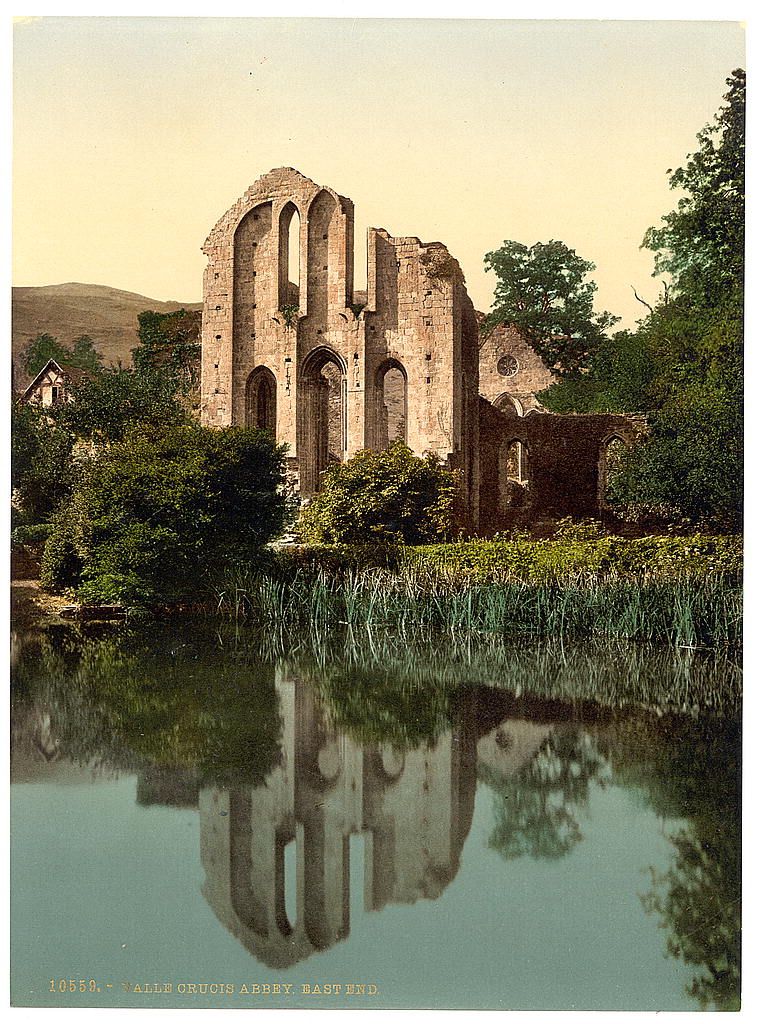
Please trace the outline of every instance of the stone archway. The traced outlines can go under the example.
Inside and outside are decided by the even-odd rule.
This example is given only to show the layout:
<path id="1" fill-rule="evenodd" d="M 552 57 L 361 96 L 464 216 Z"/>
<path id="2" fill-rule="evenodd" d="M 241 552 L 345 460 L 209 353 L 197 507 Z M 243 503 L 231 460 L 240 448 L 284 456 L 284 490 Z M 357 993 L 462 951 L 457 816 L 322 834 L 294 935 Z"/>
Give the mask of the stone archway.
<path id="1" fill-rule="evenodd" d="M 275 376 L 267 367 L 259 366 L 251 373 L 247 381 L 246 390 L 245 419 L 246 426 L 261 429 L 276 434 L 276 404 L 277 388 Z"/>
<path id="2" fill-rule="evenodd" d="M 386 449 L 393 442 L 399 440 L 407 442 L 408 431 L 407 384 L 407 373 L 398 359 L 388 358 L 379 366 L 374 377 L 374 421 L 372 433 L 374 447 L 378 450 Z"/>
<path id="3" fill-rule="evenodd" d="M 299 407 L 299 444 L 300 490 L 303 495 L 309 496 L 319 490 L 321 474 L 331 465 L 345 461 L 347 449 L 347 378 L 346 367 L 340 356 L 332 350 L 322 346 L 310 352 L 303 362 L 299 383 L 301 400 Z"/>

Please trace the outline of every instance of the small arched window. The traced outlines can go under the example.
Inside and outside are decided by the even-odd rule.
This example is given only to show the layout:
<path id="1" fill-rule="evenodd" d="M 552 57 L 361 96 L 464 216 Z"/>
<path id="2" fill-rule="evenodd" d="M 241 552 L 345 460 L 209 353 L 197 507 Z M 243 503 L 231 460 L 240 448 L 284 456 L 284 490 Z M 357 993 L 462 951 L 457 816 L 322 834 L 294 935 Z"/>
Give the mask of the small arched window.
<path id="1" fill-rule="evenodd" d="M 275 377 L 271 371 L 265 367 L 258 367 L 251 373 L 247 383 L 246 392 L 246 426 L 268 431 L 274 434 L 276 430 L 276 395 L 277 391 Z"/>
<path id="2" fill-rule="evenodd" d="M 514 440 L 508 445 L 506 472 L 507 474 L 507 479 L 520 484 L 526 484 L 528 480 L 528 464 L 526 447 L 520 440 Z"/>

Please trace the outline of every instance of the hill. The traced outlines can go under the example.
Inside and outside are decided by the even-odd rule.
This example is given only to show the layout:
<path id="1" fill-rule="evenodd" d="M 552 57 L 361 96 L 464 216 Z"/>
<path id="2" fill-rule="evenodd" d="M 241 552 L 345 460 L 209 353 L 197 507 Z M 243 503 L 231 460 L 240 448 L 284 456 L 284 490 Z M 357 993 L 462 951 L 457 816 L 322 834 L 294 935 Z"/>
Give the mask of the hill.
<path id="1" fill-rule="evenodd" d="M 115 365 L 120 362 L 127 367 L 131 362 L 131 350 L 137 345 L 137 315 L 146 310 L 164 313 L 179 309 L 198 310 L 203 304 L 156 300 L 136 293 L 96 284 L 67 283 L 40 287 L 13 287 L 12 292 L 12 355 L 15 366 L 15 386 L 22 389 L 30 381 L 18 362 L 19 353 L 27 343 L 39 334 L 47 333 L 69 346 L 79 335 L 88 334 L 102 354 L 105 365 Z"/>

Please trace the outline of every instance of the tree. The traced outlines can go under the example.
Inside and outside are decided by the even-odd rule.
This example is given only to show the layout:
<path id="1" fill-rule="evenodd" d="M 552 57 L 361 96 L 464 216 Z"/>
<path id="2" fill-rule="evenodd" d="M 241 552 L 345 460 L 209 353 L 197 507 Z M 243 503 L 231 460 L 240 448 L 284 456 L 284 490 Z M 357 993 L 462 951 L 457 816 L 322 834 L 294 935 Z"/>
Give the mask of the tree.
<path id="1" fill-rule="evenodd" d="M 69 362 L 71 357 L 71 351 L 49 334 L 44 333 L 35 337 L 23 348 L 20 356 L 23 368 L 26 374 L 33 378 L 47 363 L 50 359 L 54 359 L 60 365 Z"/>
<path id="2" fill-rule="evenodd" d="M 99 373 L 102 369 L 102 355 L 95 347 L 93 340 L 88 334 L 80 336 L 74 340 L 70 356 L 66 360 L 69 365 L 93 373 Z"/>
<path id="3" fill-rule="evenodd" d="M 670 286 L 634 332 L 622 332 L 601 343 L 591 359 L 586 372 L 571 372 L 538 396 L 547 408 L 557 412 L 646 412 L 650 431 L 625 454 L 610 477 L 609 499 L 629 515 L 657 511 L 664 517 L 731 531 L 740 529 L 742 512 L 742 348 L 744 205 L 744 71 L 736 70 L 729 79 L 725 103 L 711 124 L 698 133 L 699 151 L 687 157 L 686 167 L 671 172 L 670 185 L 683 192 L 676 209 L 662 218 L 662 226 L 647 230 L 643 245 L 655 252 L 655 275 L 670 275 Z"/>
<path id="4" fill-rule="evenodd" d="M 40 334 L 22 350 L 21 357 L 23 368 L 28 375 L 35 376 L 47 363 L 50 359 L 54 359 L 62 367 L 74 367 L 93 373 L 99 372 L 102 368 L 102 355 L 95 347 L 92 338 L 86 334 L 75 339 L 71 349 L 48 334 Z"/>
<path id="5" fill-rule="evenodd" d="M 137 370 L 155 370 L 163 373 L 172 379 L 179 390 L 186 393 L 199 386 L 201 347 L 200 341 L 201 311 L 179 310 L 163 314 L 152 311 L 144 311 L 138 315 L 138 346 L 132 350 L 133 362 Z"/>
<path id="6" fill-rule="evenodd" d="M 743 398 L 743 290 L 745 73 L 738 68 L 727 81 L 726 102 L 712 122 L 699 133 L 700 150 L 688 157 L 687 166 L 672 173 L 671 186 L 685 191 L 675 210 L 663 218 L 663 227 L 648 230 L 643 245 L 655 251 L 655 274 L 668 273 L 672 278 L 670 297 L 656 307 L 642 326 L 658 370 L 651 387 L 651 429 L 649 435 L 625 455 L 612 479 L 612 497 L 621 504 L 661 505 L 676 515 L 732 531 L 740 528 L 742 516 Z"/>
<path id="7" fill-rule="evenodd" d="M 538 397 L 544 407 L 550 411 L 563 414 L 572 412 L 595 413 L 622 412 L 640 412 L 652 406 L 652 386 L 657 373 L 657 362 L 646 337 L 642 332 L 621 331 L 605 339 L 591 359 L 588 371 L 568 374 L 539 393 Z"/>
<path id="8" fill-rule="evenodd" d="M 585 368 L 606 337 L 606 332 L 619 319 L 608 312 L 595 314 L 592 307 L 597 285 L 584 279 L 595 269 L 595 265 L 581 258 L 563 242 L 553 241 L 537 243 L 530 248 L 516 241 L 505 241 L 500 249 L 486 254 L 485 263 L 498 277 L 492 310 L 483 322 L 482 331 L 487 333 L 497 325 L 513 325 L 552 370 L 567 373 Z"/>
<path id="9" fill-rule="evenodd" d="M 69 497 L 77 476 L 77 467 L 72 458 L 74 438 L 70 431 L 59 429 L 50 422 L 43 409 L 37 406 L 16 404 L 12 407 L 11 422 L 11 480 L 14 491 L 14 527 L 36 527 L 49 522 L 60 503 Z"/>
<path id="10" fill-rule="evenodd" d="M 361 450 L 346 463 L 331 467 L 326 473 L 321 491 L 303 511 L 300 520 L 300 529 L 305 539 L 316 542 L 363 544 L 378 542 L 425 543 L 445 536 L 451 529 L 456 488 L 454 474 L 440 466 L 436 456 L 430 453 L 418 459 L 403 442 L 397 441 L 384 451 Z"/>
<path id="11" fill-rule="evenodd" d="M 121 440 L 128 429 L 137 423 L 174 426 L 186 421 L 189 415 L 176 398 L 176 388 L 174 382 L 156 370 L 148 369 L 140 371 L 132 369 L 108 368 L 91 380 L 86 377 L 70 386 L 71 402 L 62 404 L 55 409 L 56 420 L 82 438 L 99 442 Z"/>
<path id="12" fill-rule="evenodd" d="M 126 431 L 123 438 L 105 447 L 85 468 L 83 481 L 60 516 L 47 543 L 42 575 L 46 586 L 75 585 L 84 601 L 142 604 L 176 601 L 197 595 L 204 579 L 237 559 L 252 554 L 283 529 L 286 500 L 280 492 L 285 451 L 264 432 L 240 428 L 216 430 L 188 422 L 170 425 L 142 423 Z"/>
<path id="13" fill-rule="evenodd" d="M 728 91 L 723 97 L 725 104 L 710 122 L 697 136 L 701 148 L 688 158 L 686 166 L 670 172 L 670 187 L 684 191 L 676 209 L 662 218 L 663 226 L 647 230 L 643 245 L 655 252 L 655 274 L 670 273 L 675 291 L 704 305 L 716 302 L 741 291 L 744 265 L 745 137 L 745 99 L 746 75 L 742 69 L 736 69 L 727 80 Z"/>

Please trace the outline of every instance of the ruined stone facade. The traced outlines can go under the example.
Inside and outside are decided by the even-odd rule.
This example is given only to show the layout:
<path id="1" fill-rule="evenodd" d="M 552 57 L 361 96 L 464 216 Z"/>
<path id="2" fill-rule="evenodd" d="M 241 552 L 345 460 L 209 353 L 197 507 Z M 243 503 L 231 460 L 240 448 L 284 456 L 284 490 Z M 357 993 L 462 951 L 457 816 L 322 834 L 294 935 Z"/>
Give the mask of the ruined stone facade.
<path id="1" fill-rule="evenodd" d="M 307 499 L 319 489 L 323 470 L 365 448 L 380 450 L 399 437 L 418 455 L 431 451 L 460 475 L 462 526 L 469 532 L 487 533 L 515 520 L 518 507 L 535 515 L 556 484 L 580 493 L 555 494 L 552 506 L 596 512 L 602 489 L 598 475 L 601 453 L 595 446 L 615 434 L 628 443 L 632 434 L 627 422 L 579 428 L 590 441 L 575 443 L 575 418 L 544 415 L 545 427 L 515 429 L 513 422 L 539 410 L 536 392 L 551 383 L 550 373 L 513 328 L 498 328 L 480 342 L 478 314 L 468 296 L 460 266 L 441 242 L 423 243 L 416 237 L 394 237 L 381 228 L 368 229 L 368 292 L 361 303 L 353 290 L 353 203 L 290 168 L 278 168 L 258 179 L 213 228 L 202 249 L 209 258 L 203 284 L 201 422 L 212 426 L 247 425 L 265 428 L 289 448 L 289 466 L 301 496 Z M 487 398 L 493 405 L 494 416 L 483 409 Z M 574 449 L 577 469 L 571 469 L 570 452 Z"/>
<path id="2" fill-rule="evenodd" d="M 499 410 L 507 415 L 525 415 L 532 410 L 539 411 L 543 408 L 535 395 L 553 383 L 553 375 L 536 352 L 531 348 L 513 326 L 498 326 L 480 339 L 479 372 L 479 393 Z"/>
<path id="3" fill-rule="evenodd" d="M 423 244 L 415 237 L 395 238 L 375 227 L 368 231 L 368 295 L 364 309 L 353 303 L 353 205 L 349 200 L 285 167 L 261 177 L 216 225 L 203 247 L 210 261 L 205 273 L 202 342 L 202 421 L 209 425 L 249 424 L 273 430 L 278 441 L 288 443 L 301 494 L 308 497 L 318 489 L 322 470 L 362 449 L 385 447 L 392 429 L 417 453 L 433 451 L 468 478 L 476 442 L 478 358 L 476 321 L 459 266 L 440 243 Z M 393 417 L 385 404 L 385 383 L 392 393 Z M 397 388 L 389 387 L 389 376 L 397 376 Z M 289 245 L 298 249 L 297 262 Z M 291 228 L 297 217 L 298 233 Z"/>

